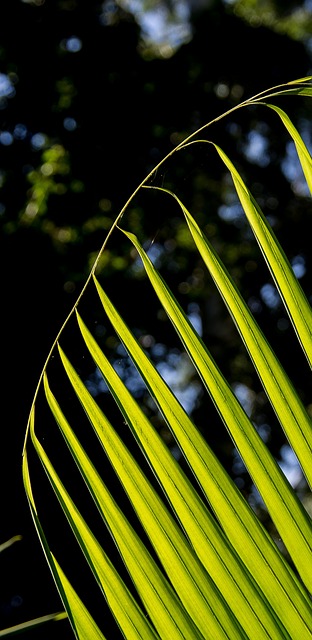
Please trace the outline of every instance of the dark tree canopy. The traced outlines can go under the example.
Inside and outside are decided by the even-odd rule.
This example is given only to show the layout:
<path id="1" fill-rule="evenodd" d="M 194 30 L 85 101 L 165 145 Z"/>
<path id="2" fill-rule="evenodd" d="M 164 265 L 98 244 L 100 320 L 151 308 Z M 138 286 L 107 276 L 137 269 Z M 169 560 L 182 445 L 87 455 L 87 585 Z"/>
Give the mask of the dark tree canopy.
<path id="1" fill-rule="evenodd" d="M 187 33 L 181 43 L 168 39 L 159 46 L 148 40 L 138 16 L 126 11 L 126 2 L 63 0 L 14 0 L 0 5 L 0 185 L 2 310 L 2 497 L 1 540 L 20 533 L 24 540 L 1 556 L 0 628 L 61 608 L 31 523 L 21 478 L 21 450 L 31 399 L 49 347 L 78 294 L 113 219 L 139 182 L 184 136 L 236 104 L 263 89 L 311 74 L 310 2 L 298 3 L 305 12 L 305 22 L 297 17 L 298 2 L 207 1 L 179 3 L 190 10 L 187 19 L 177 33 Z M 199 145 L 191 156 L 184 152 L 155 176 L 155 184 L 174 186 L 201 222 L 239 281 L 268 337 L 274 334 L 284 366 L 295 370 L 293 378 L 306 405 L 309 401 L 304 362 L 293 360 L 295 347 L 283 312 L 274 302 L 265 269 L 259 268 L 257 254 L 242 220 L 228 204 L 231 190 L 212 152 Z M 210 131 L 242 169 L 249 164 L 249 185 L 270 218 L 283 246 L 290 256 L 307 294 L 311 296 L 311 210 L 299 176 L 289 171 L 292 152 L 284 131 L 278 136 L 274 116 L 260 111 L 236 114 Z M 131 204 L 126 223 L 146 242 L 160 248 L 165 238 L 173 240 L 177 251 L 174 264 L 169 250 L 160 254 L 160 266 L 181 294 L 191 287 L 194 305 L 188 312 L 201 316 L 203 335 L 232 383 L 250 388 L 254 395 L 255 420 L 264 425 L 274 421 L 233 329 L 229 329 L 228 320 L 183 233 L 177 208 L 167 209 L 160 197 L 142 194 Z M 214 445 L 218 455 L 248 494 L 251 486 L 214 420 L 211 407 L 197 402 L 192 410 L 196 422 Z M 127 280 L 123 285 L 118 277 L 120 248 L 113 243 L 109 248 L 108 290 L 117 291 L 119 306 L 127 305 Z M 136 304 L 141 306 L 141 326 L 137 332 L 153 334 L 157 320 L 142 303 L 139 276 L 130 268 L 128 277 L 137 283 L 128 321 Z M 292 107 L 291 117 L 311 144 L 311 108 L 303 101 Z M 160 361 L 180 355 L 167 344 L 168 326 L 163 322 L 163 335 L 157 334 Z M 279 458 L 284 436 L 271 428 L 271 448 Z M 174 2 L 161 2 L 175 28 Z M 30 582 L 28 573 L 34 558 L 39 569 Z M 103 343 L 113 351 L 111 336 L 105 333 Z M 71 638 L 70 628 L 63 627 L 64 638 Z M 149 3 L 142 1 L 143 16 L 149 9 Z M 43 637 L 32 632 L 25 638 Z"/>

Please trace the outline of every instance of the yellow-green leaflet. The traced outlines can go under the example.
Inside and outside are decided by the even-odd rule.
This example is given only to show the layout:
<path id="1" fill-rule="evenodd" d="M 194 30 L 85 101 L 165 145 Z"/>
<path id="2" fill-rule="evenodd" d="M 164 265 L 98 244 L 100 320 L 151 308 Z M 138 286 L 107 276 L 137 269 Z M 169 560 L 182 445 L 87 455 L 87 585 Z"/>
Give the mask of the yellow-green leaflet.
<path id="1" fill-rule="evenodd" d="M 89 350 L 102 373 L 128 424 L 140 442 L 185 531 L 189 538 L 199 559 L 210 575 L 248 636 L 254 628 L 260 638 L 272 633 L 278 637 L 280 633 L 279 626 L 267 608 L 264 597 L 255 586 L 252 577 L 240 562 L 232 547 L 203 504 L 190 483 L 156 431 L 152 427 L 144 414 L 102 352 L 86 327 L 78 317 L 80 327 Z"/>
<path id="2" fill-rule="evenodd" d="M 63 434 L 69 448 L 94 499 L 102 516 L 114 538 L 118 549 L 121 554 L 144 605 L 160 636 L 164 637 L 166 633 L 174 640 L 200 638 L 200 633 L 182 606 L 173 590 L 146 549 L 143 543 L 130 525 L 111 495 L 97 471 L 85 452 L 66 419 L 49 387 L 46 376 L 44 380 L 46 396 L 52 412 Z"/>
<path id="3" fill-rule="evenodd" d="M 287 352 L 285 372 L 274 351 L 273 337 L 270 345 L 235 283 L 236 275 L 257 297 L 267 266 L 291 321 L 306 361 L 307 375 L 312 364 L 312 310 L 287 257 L 247 185 L 223 149 L 205 135 L 210 126 L 217 137 L 222 121 L 248 106 L 247 123 L 253 128 L 260 112 L 271 120 L 273 149 L 276 139 L 274 125 L 294 144 L 307 184 L 312 194 L 312 160 L 306 144 L 282 106 L 301 97 L 312 98 L 312 76 L 268 89 L 236 105 L 183 138 L 143 179 L 112 222 L 85 283 L 55 339 L 43 366 L 30 410 L 23 453 L 23 480 L 33 522 L 65 610 L 0 631 L 1 638 L 68 616 L 75 640 L 113 640 L 107 623 L 117 624 L 117 635 L 132 640 L 312 640 L 312 530 L 306 481 L 312 486 L 312 424 L 308 382 L 300 371 L 301 388 L 293 388 L 297 373 Z M 218 213 L 207 209 L 219 198 L 233 198 L 246 216 L 242 232 L 227 225 L 224 254 L 232 261 L 233 270 L 230 274 L 214 248 L 218 243 Z M 211 309 L 230 331 L 224 347 L 229 347 L 228 369 L 229 382 L 208 349 L 216 347 L 217 361 L 223 332 L 217 334 L 218 343 L 205 344 L 187 314 L 194 304 L 203 323 L 203 335 L 214 336 L 208 295 L 216 287 Z M 298 459 L 300 483 L 293 489 L 275 446 L 284 437 L 285 449 Z M 88 573 L 104 612 L 103 629 L 99 628 L 102 613 L 88 605 L 83 571 L 70 571 L 76 559 Z M 57 514 L 56 523 L 40 511 L 50 507 L 50 499 L 73 536 L 68 559 L 59 546 L 63 541 Z M 272 335 L 277 337 L 277 350 L 289 334 L 274 326 L 281 310 L 262 307 L 261 319 L 272 321 Z M 307 203 L 305 195 L 289 185 L 290 200 L 287 218 Z M 268 186 L 276 204 L 281 201 L 269 168 L 260 164 L 255 175 L 270 179 Z M 251 400 L 246 412 L 233 389 L 241 381 Z M 158 200 L 175 208 L 172 225 L 168 225 L 167 209 L 159 213 L 155 208 Z M 183 304 L 177 303 L 173 284 L 182 273 L 188 286 L 177 288 Z M 226 455 L 225 467 L 208 444 L 204 433 Z M 226 471 L 233 455 L 244 470 L 233 467 L 233 479 Z M 192 401 L 184 409 L 178 398 L 185 391 Z M 203 169 L 208 149 L 216 166 Z M 237 150 L 248 176 L 248 154 Z M 17 536 L 0 545 L 0 552 L 21 537 Z M 254 279 L 246 261 L 246 257 L 258 270 Z M 232 146 L 236 140 L 225 125 L 223 140 L 229 132 Z M 225 433 L 214 408 L 220 416 L 236 450 Z M 53 492 L 40 478 L 46 473 Z M 169 369 L 175 383 L 165 382 Z M 183 203 L 193 201 L 195 213 Z M 261 439 L 261 426 L 269 436 Z M 284 211 L 275 211 L 281 222 Z"/>
<path id="4" fill-rule="evenodd" d="M 131 640 L 146 639 L 155 640 L 157 636 L 115 569 L 78 510 L 55 471 L 49 459 L 34 432 L 34 421 L 31 423 L 31 437 L 39 458 L 42 463 L 57 497 L 95 578 L 103 593 L 117 621 L 125 636 Z M 67 609 L 73 614 L 70 604 Z M 75 627 L 77 623 L 73 617 Z M 88 619 L 84 618 L 87 624 Z"/>
<path id="5" fill-rule="evenodd" d="M 312 487 L 312 423 L 300 399 L 287 375 L 253 317 L 234 282 L 217 254 L 189 212 L 176 195 L 164 189 L 160 189 L 177 200 L 183 212 L 190 231 L 198 250 L 212 277 L 240 333 L 272 405 L 289 442 L 297 456 L 308 482 Z"/>
<path id="6" fill-rule="evenodd" d="M 300 628 L 305 632 L 306 626 L 305 620 L 309 620 L 312 613 L 310 597 L 300 592 L 302 588 L 294 574 L 292 574 L 278 550 L 257 519 L 253 512 L 223 468 L 170 389 L 163 380 L 153 364 L 128 328 L 96 278 L 94 278 L 97 290 L 106 313 L 136 366 L 173 432 L 183 452 L 231 542 L 265 594 L 273 605 L 285 626 L 292 635 Z"/>
<path id="7" fill-rule="evenodd" d="M 247 218 L 268 266 L 291 320 L 308 361 L 312 367 L 312 310 L 284 252 L 280 246 L 270 226 L 267 222 L 259 206 L 230 160 L 220 147 L 214 144 L 219 155 L 231 173 L 236 190 Z"/>
<path id="8" fill-rule="evenodd" d="M 75 636 L 78 640 L 82 640 L 89 635 L 92 640 L 105 639 L 104 635 L 99 631 L 99 635 L 93 635 L 97 633 L 97 625 L 67 579 L 64 573 L 58 564 L 50 549 L 39 519 L 33 495 L 29 471 L 27 453 L 24 451 L 23 460 L 23 477 L 26 493 L 34 523 L 48 563 L 61 597 Z M 33 428 L 34 420 L 34 411 L 32 411 L 30 418 L 31 427 Z M 80 635 L 77 634 L 79 629 Z"/>
<path id="9" fill-rule="evenodd" d="M 83 603 L 70 583 L 61 568 L 53 554 L 51 553 L 52 558 L 66 597 L 69 609 L 75 621 L 75 630 L 77 634 L 77 638 L 80 640 L 85 640 L 86 636 L 90 640 L 105 640 L 105 637 L 98 627 Z"/>
<path id="10" fill-rule="evenodd" d="M 259 436 L 230 387 L 210 355 L 206 347 L 192 326 L 190 322 L 134 235 L 130 233 L 123 231 L 136 248 L 141 258 L 147 274 L 157 295 L 200 375 L 236 445 L 262 497 L 279 532 L 293 559 L 302 579 L 308 588 L 311 587 L 312 579 L 310 568 L 312 532 L 311 521 L 270 452 Z"/>
<path id="11" fill-rule="evenodd" d="M 60 353 L 68 376 L 93 426 L 107 455 L 126 491 L 138 516 L 142 523 L 174 587 L 184 606 L 204 637 L 215 638 L 223 638 L 228 637 L 239 638 L 246 637 L 229 608 L 227 603 L 201 564 L 179 528 L 131 455 L 79 378 L 63 352 Z M 108 362 L 80 318 L 79 322 L 84 338 L 97 362 L 100 358 L 102 367 L 107 367 L 112 378 L 109 383 L 126 413 L 128 421 L 132 419 L 127 405 L 131 404 L 131 400 L 114 370 Z M 138 410 L 137 415 L 138 428 L 142 429 L 141 414 Z M 161 463 L 162 453 L 160 448 L 158 455 Z M 190 487 L 189 492 L 195 491 Z M 213 614 L 217 611 L 218 615 Z"/>
<path id="12" fill-rule="evenodd" d="M 25 631 L 29 631 L 30 629 L 34 629 L 40 626 L 42 626 L 49 622 L 58 622 L 62 620 L 67 618 L 67 612 L 58 612 L 60 613 L 49 614 L 33 619 L 29 620 L 26 622 L 15 625 L 6 629 L 0 630 L 0 638 L 7 638 L 13 635 L 21 634 Z M 102 634 L 101 636 L 97 636 L 94 638 L 105 638 Z"/>
<path id="13" fill-rule="evenodd" d="M 311 156 L 302 138 L 297 130 L 291 121 L 288 115 L 278 106 L 267 103 L 258 103 L 260 104 L 264 104 L 268 107 L 276 112 L 280 117 L 282 121 L 292 138 L 294 142 L 298 155 L 305 178 L 311 194 L 312 196 L 312 161 Z"/>
<path id="14" fill-rule="evenodd" d="M 10 539 L 5 542 L 0 544 L 0 553 L 4 551 L 4 550 L 8 548 L 16 542 L 17 542 L 23 539 L 21 535 L 17 535 L 10 538 Z"/>

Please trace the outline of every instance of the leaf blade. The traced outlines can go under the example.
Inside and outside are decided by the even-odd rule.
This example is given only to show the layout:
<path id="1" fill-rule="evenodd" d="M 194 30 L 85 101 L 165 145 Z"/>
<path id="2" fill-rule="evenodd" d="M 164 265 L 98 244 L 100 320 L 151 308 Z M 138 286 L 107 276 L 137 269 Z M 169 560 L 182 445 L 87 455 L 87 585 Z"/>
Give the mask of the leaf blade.
<path id="1" fill-rule="evenodd" d="M 221 592 L 248 635 L 252 628 L 256 628 L 260 638 L 268 629 L 279 638 L 280 629 L 268 608 L 265 597 L 255 588 L 252 578 L 246 568 L 239 562 L 230 544 L 202 504 L 191 485 L 157 433 L 150 426 L 149 422 L 132 397 L 104 355 L 79 316 L 78 321 L 88 348 L 97 365 L 100 369 L 128 424 L 134 429 L 136 436 L 140 440 L 152 466 L 194 548 L 195 552 Z"/>
<path id="2" fill-rule="evenodd" d="M 34 421 L 33 419 L 30 433 L 33 444 L 67 519 L 84 554 L 92 572 L 105 597 L 118 624 L 127 638 L 135 640 L 139 638 L 154 640 L 158 637 L 155 633 L 108 558 L 91 531 L 59 478 L 44 449 L 37 438 L 34 431 Z M 71 607 L 66 603 L 67 611 L 73 614 Z"/>
<path id="3" fill-rule="evenodd" d="M 149 615 L 161 637 L 166 633 L 173 639 L 199 637 L 199 633 L 186 613 L 169 584 L 137 535 L 124 516 L 88 457 L 61 410 L 48 384 L 46 376 L 44 381 L 47 400 L 58 425 L 98 508 L 113 537 L 126 566 Z"/>
<path id="4" fill-rule="evenodd" d="M 312 310 L 300 285 L 296 278 L 285 254 L 279 244 L 274 234 L 253 197 L 244 183 L 241 177 L 228 157 L 218 145 L 213 144 L 219 155 L 230 172 L 241 203 L 260 248 L 283 301 L 301 345 L 309 363 L 312 368 Z"/>
<path id="5" fill-rule="evenodd" d="M 311 156 L 302 138 L 290 119 L 288 115 L 279 107 L 275 105 L 269 103 L 265 103 L 266 106 L 277 113 L 282 121 L 285 127 L 291 136 L 295 145 L 305 178 L 311 194 L 312 196 L 312 161 Z"/>
<path id="6" fill-rule="evenodd" d="M 112 428 L 107 419 L 85 387 L 62 350 L 59 349 L 64 367 L 73 387 L 83 406 L 108 457 L 123 485 L 133 506 L 155 549 L 157 554 L 170 578 L 173 585 L 185 607 L 204 636 L 206 628 L 212 628 L 216 638 L 226 638 L 227 628 L 234 637 L 240 638 L 243 630 L 236 631 L 237 624 L 220 593 L 203 568 L 173 519 L 156 493 L 119 437 Z M 86 336 L 90 334 L 80 318 L 80 323 Z M 91 345 L 91 355 L 93 350 Z"/>
<path id="7" fill-rule="evenodd" d="M 263 497 L 272 518 L 294 561 L 303 581 L 307 587 L 311 584 L 311 576 L 307 568 L 310 562 L 311 554 L 311 523 L 300 502 L 267 448 L 257 433 L 202 341 L 197 334 L 183 311 L 168 288 L 134 235 L 123 230 L 124 234 L 129 238 L 137 250 L 142 260 L 144 267 L 156 293 L 200 375 L 236 445 L 255 483 Z"/>
<path id="8" fill-rule="evenodd" d="M 129 330 L 123 320 L 95 277 L 93 278 L 105 312 L 119 336 L 171 429 L 224 529 L 239 555 L 247 565 L 290 633 L 294 634 L 301 625 L 303 620 L 309 620 L 311 613 L 310 599 L 307 594 L 302 595 L 301 586 L 286 565 L 272 541 L 260 525 L 254 514 L 205 441 L 145 353 L 140 344 Z M 302 632 L 306 631 L 305 623 L 302 624 Z M 289 612 L 294 607 L 293 619 Z"/>
<path id="9" fill-rule="evenodd" d="M 292 384 L 255 320 L 229 273 L 210 243 L 180 199 L 173 193 L 165 189 L 158 189 L 171 196 L 177 201 L 185 217 L 187 224 L 196 246 L 221 295 L 240 334 L 260 379 L 284 432 L 298 459 L 309 483 L 312 487 L 312 423 Z"/>

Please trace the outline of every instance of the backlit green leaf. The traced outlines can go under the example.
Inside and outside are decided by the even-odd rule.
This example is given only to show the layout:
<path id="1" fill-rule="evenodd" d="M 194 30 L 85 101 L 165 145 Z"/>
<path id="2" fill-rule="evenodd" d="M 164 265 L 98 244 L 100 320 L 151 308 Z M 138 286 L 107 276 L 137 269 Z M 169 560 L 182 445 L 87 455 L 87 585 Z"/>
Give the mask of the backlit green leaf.
<path id="1" fill-rule="evenodd" d="M 270 452 L 259 436 L 201 339 L 195 331 L 185 313 L 181 308 L 133 234 L 123 231 L 137 249 L 153 288 L 199 373 L 237 447 L 251 475 L 290 554 L 301 576 L 307 587 L 311 586 L 311 574 L 310 570 L 312 531 L 310 519 L 289 484 Z"/>

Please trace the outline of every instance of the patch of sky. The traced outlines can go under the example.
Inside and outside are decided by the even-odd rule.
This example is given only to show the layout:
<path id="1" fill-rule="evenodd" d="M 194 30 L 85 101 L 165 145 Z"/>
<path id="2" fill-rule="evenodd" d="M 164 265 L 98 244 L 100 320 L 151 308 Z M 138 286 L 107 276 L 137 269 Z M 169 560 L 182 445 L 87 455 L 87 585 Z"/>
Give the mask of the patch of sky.
<path id="1" fill-rule="evenodd" d="M 270 438 L 271 430 L 270 426 L 266 423 L 262 423 L 256 427 L 259 434 L 264 443 L 268 442 L 269 438 Z"/>
<path id="2" fill-rule="evenodd" d="M 10 146 L 13 142 L 14 139 L 12 134 L 8 131 L 1 131 L 0 134 L 0 144 L 2 144 L 4 146 Z"/>
<path id="3" fill-rule="evenodd" d="M 173 350 L 168 353 L 168 354 L 166 358 L 166 362 L 163 362 L 160 366 L 164 365 L 165 367 L 169 367 L 170 371 L 173 372 L 173 371 L 178 369 L 178 365 L 180 364 L 181 360 L 181 353 L 177 350 Z"/>
<path id="4" fill-rule="evenodd" d="M 137 255 L 132 263 L 129 268 L 129 272 L 134 274 L 134 276 L 137 276 L 143 273 L 144 273 L 144 268 L 140 257 Z"/>
<path id="5" fill-rule="evenodd" d="M 187 3 L 182 1 L 177 1 L 174 6 L 173 16 L 167 6 L 161 3 L 150 10 L 142 11 L 136 12 L 136 17 L 142 30 L 144 38 L 164 47 L 166 44 L 174 49 L 190 39 L 191 35 L 191 27 L 189 21 L 189 15 Z M 166 54 L 166 49 L 163 49 L 163 54 Z M 168 53 L 171 51 L 168 48 Z"/>
<path id="6" fill-rule="evenodd" d="M 95 397 L 101 393 L 108 392 L 108 388 L 99 369 L 97 367 L 94 372 L 90 374 L 87 380 L 85 380 L 85 385 L 92 396 Z"/>
<path id="7" fill-rule="evenodd" d="M 250 504 L 251 508 L 255 510 L 256 511 L 256 513 L 259 508 L 264 511 L 267 512 L 267 508 L 265 503 L 257 487 L 253 484 L 251 488 L 251 490 L 248 497 L 248 503 Z"/>
<path id="8" fill-rule="evenodd" d="M 240 227 L 244 224 L 245 220 L 245 215 L 241 206 L 239 203 L 233 203 L 231 204 L 225 204 L 220 206 L 218 210 L 218 214 L 221 219 L 227 222 L 232 222 L 235 226 Z"/>
<path id="9" fill-rule="evenodd" d="M 179 47 L 190 40 L 192 36 L 192 30 L 190 20 L 190 12 L 191 8 L 190 3 L 186 0 L 177 0 L 173 3 L 168 3 L 162 0 L 158 0 L 158 2 L 144 2 L 144 0 L 105 0 L 102 4 L 102 10 L 100 16 L 100 22 L 104 25 L 114 24 L 114 22 L 118 6 L 125 11 L 131 13 L 141 29 L 142 38 L 145 44 L 154 46 L 154 52 L 161 57 L 170 57 L 176 50 Z"/>
<path id="10" fill-rule="evenodd" d="M 164 249 L 162 245 L 158 243 L 154 242 L 146 249 L 146 252 L 154 266 L 159 266 L 161 256 L 163 255 L 164 251 Z"/>
<path id="11" fill-rule="evenodd" d="M 46 145 L 47 141 L 47 136 L 44 134 L 39 132 L 31 136 L 31 146 L 32 146 L 34 150 L 39 150 L 43 148 Z"/>
<path id="12" fill-rule="evenodd" d="M 9 76 L 5 74 L 1 73 L 0 74 L 0 103 L 3 101 L 4 106 L 6 103 L 5 99 L 14 97 L 16 92 L 13 84 Z"/>
<path id="13" fill-rule="evenodd" d="M 120 359 L 116 359 L 113 363 L 113 367 L 120 378 L 125 384 L 127 388 L 134 397 L 140 397 L 146 389 L 145 385 L 141 376 L 132 361 L 122 343 L 120 343 L 116 349 L 116 353 L 122 357 Z"/>
<path id="14" fill-rule="evenodd" d="M 115 361 L 113 364 L 114 369 L 129 391 L 134 397 L 141 397 L 143 392 L 145 392 L 146 388 L 144 383 L 140 375 L 137 370 L 132 361 L 129 357 L 126 357 L 121 360 Z"/>
<path id="15" fill-rule="evenodd" d="M 114 369 L 127 388 L 134 397 L 140 397 L 146 388 L 142 379 L 129 356 L 114 360 L 113 365 Z M 87 388 L 93 397 L 95 397 L 100 394 L 109 392 L 109 389 L 99 369 L 97 367 L 92 374 L 90 374 L 85 382 Z"/>
<path id="16" fill-rule="evenodd" d="M 260 131 L 252 130 L 247 136 L 247 141 L 243 145 L 243 150 L 244 154 L 249 161 L 259 166 L 264 167 L 269 164 L 270 158 L 268 151 L 268 139 Z"/>
<path id="17" fill-rule="evenodd" d="M 236 397 L 239 401 L 241 405 L 244 409 L 247 415 L 250 416 L 252 412 L 255 397 L 255 393 L 248 387 L 244 384 L 240 383 L 233 383 L 233 390 Z"/>
<path id="18" fill-rule="evenodd" d="M 127 356 L 127 352 L 123 344 L 121 343 L 119 343 L 116 349 L 116 353 L 122 357 Z"/>
<path id="19" fill-rule="evenodd" d="M 189 416 L 191 414 L 196 405 L 198 401 L 199 396 L 201 392 L 201 388 L 200 384 L 196 382 L 191 382 L 186 388 L 182 389 L 177 389 L 175 394 L 181 405 Z"/>
<path id="20" fill-rule="evenodd" d="M 284 444 L 281 448 L 280 452 L 281 460 L 279 461 L 279 465 L 292 487 L 295 488 L 298 486 L 302 479 L 303 475 L 299 464 L 297 458 L 292 449 L 288 444 Z"/>
<path id="21" fill-rule="evenodd" d="M 156 365 L 160 374 L 188 414 L 190 414 L 196 405 L 199 395 L 201 392 L 201 386 L 199 382 L 190 380 L 193 371 L 193 367 L 185 353 L 171 352 L 165 360 L 160 362 Z"/>
<path id="22" fill-rule="evenodd" d="M 82 48 L 82 42 L 80 38 L 74 35 L 72 35 L 72 36 L 68 38 L 61 41 L 60 46 L 63 50 L 71 53 L 75 53 L 79 52 Z"/>
<path id="23" fill-rule="evenodd" d="M 281 164 L 282 170 L 286 178 L 291 185 L 292 189 L 296 195 L 303 196 L 309 196 L 309 191 L 298 157 L 296 149 L 294 143 L 291 141 L 286 144 L 286 154 Z"/>
<path id="24" fill-rule="evenodd" d="M 244 463 L 237 450 L 234 447 L 233 452 L 233 457 L 232 470 L 235 475 L 235 476 L 239 476 L 241 474 L 246 472 L 246 468 Z"/>
<path id="25" fill-rule="evenodd" d="M 266 305 L 268 307 L 271 309 L 277 309 L 280 304 L 281 304 L 281 300 L 278 292 L 275 286 L 270 283 L 267 283 L 261 287 L 260 291 L 260 295 L 263 301 Z"/>
<path id="26" fill-rule="evenodd" d="M 295 274 L 298 279 L 302 278 L 305 275 L 306 271 L 306 265 L 304 257 L 302 255 L 298 255 L 293 258 L 291 263 L 292 265 L 293 270 Z"/>
<path id="27" fill-rule="evenodd" d="M 202 336 L 202 322 L 200 314 L 200 308 L 198 304 L 196 303 L 191 303 L 188 305 L 187 314 L 188 318 L 190 321 L 192 325 L 199 335 Z"/>
<path id="28" fill-rule="evenodd" d="M 118 376 L 122 379 L 124 378 L 125 365 L 123 361 L 121 360 L 117 360 L 119 361 L 115 361 L 113 365 L 114 369 Z"/>
<path id="29" fill-rule="evenodd" d="M 152 263 L 156 268 L 160 266 L 160 259 L 164 252 L 164 247 L 158 243 L 148 241 L 143 247 L 145 250 Z M 135 275 L 138 275 L 145 272 L 140 256 L 138 254 L 131 266 L 130 269 Z"/>
<path id="30" fill-rule="evenodd" d="M 154 344 L 151 350 L 152 356 L 156 358 L 157 359 L 162 358 L 165 356 L 167 349 L 165 345 L 161 343 L 157 343 L 155 344 Z"/>

